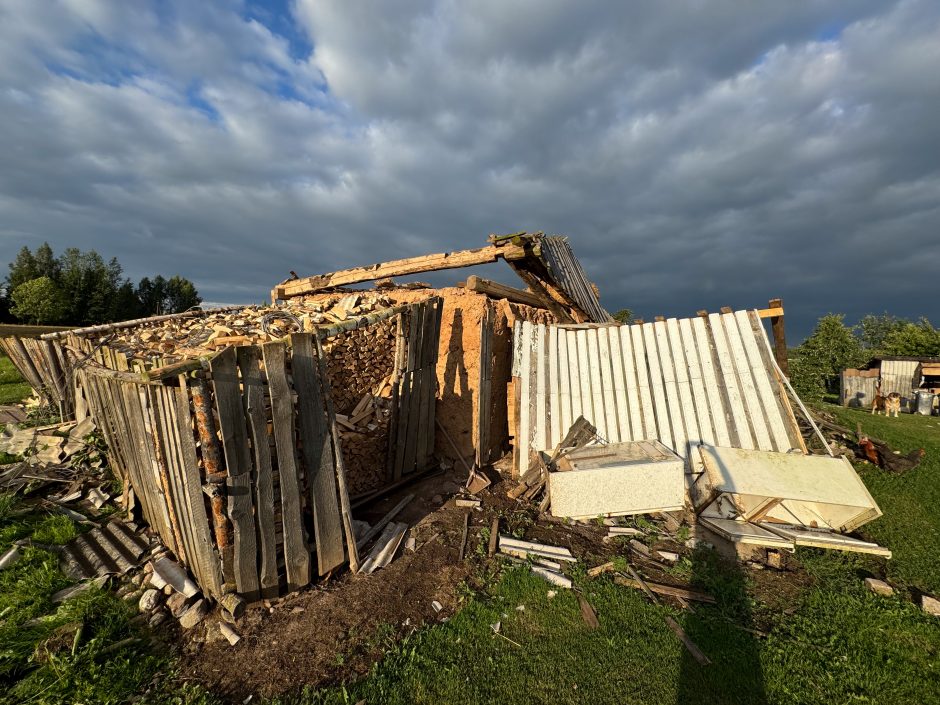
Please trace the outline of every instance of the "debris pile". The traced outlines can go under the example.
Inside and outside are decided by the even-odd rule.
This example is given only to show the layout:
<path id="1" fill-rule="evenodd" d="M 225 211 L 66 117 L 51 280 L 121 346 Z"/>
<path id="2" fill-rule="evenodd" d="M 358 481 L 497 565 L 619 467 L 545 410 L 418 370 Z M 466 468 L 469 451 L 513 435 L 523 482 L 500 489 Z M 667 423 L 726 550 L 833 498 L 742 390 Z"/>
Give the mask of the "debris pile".
<path id="1" fill-rule="evenodd" d="M 279 340 L 294 332 L 311 331 L 319 326 L 339 323 L 389 307 L 391 303 L 388 297 L 378 292 L 357 292 L 353 293 L 335 293 L 292 299 L 277 306 L 251 306 L 213 311 L 198 316 L 169 318 L 128 328 L 103 331 L 90 339 L 95 343 L 106 342 L 110 347 L 136 359 L 159 357 L 174 360 L 210 355 L 228 346 L 251 345 Z"/>

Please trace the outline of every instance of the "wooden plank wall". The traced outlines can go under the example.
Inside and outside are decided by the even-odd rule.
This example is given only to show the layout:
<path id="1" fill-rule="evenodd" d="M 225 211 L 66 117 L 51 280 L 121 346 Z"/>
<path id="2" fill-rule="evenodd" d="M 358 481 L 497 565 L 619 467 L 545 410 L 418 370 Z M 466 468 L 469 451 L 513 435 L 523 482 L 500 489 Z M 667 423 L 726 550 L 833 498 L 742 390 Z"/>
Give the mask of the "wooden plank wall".
<path id="1" fill-rule="evenodd" d="M 793 448 L 805 451 L 789 402 L 776 373 L 760 319 L 755 311 L 741 311 L 691 319 L 672 319 L 628 326 L 543 326 L 525 322 L 515 327 L 514 374 L 520 389 L 514 468 L 526 468 L 531 452 L 551 450 L 580 414 L 597 427 L 599 435 L 613 442 L 657 439 L 686 459 L 691 444 L 703 443 L 786 452 Z"/>
<path id="2" fill-rule="evenodd" d="M 347 501 L 335 472 L 342 451 L 330 431 L 332 423 L 325 398 L 329 385 L 321 349 L 310 334 L 295 334 L 289 342 L 226 349 L 212 360 L 209 371 L 196 373 L 205 380 L 199 390 L 212 412 L 200 419 L 214 437 L 217 432 L 225 464 L 216 473 L 224 476 L 222 517 L 215 516 L 202 486 L 208 486 L 195 422 L 191 378 L 181 376 L 162 383 L 145 384 L 117 378 L 115 370 L 127 370 L 128 360 L 105 345 L 93 350 L 86 340 L 77 344 L 96 364 L 87 364 L 78 371 L 93 417 L 104 435 L 114 470 L 133 486 L 144 517 L 183 564 L 189 568 L 205 593 L 216 597 L 233 590 L 250 600 L 275 597 L 311 583 L 314 552 L 318 575 L 324 575 L 344 564 L 351 541 L 339 508 Z M 232 527 L 232 566 L 225 571 L 214 528 L 219 520 Z"/>
<path id="3" fill-rule="evenodd" d="M 479 378 L 477 387 L 478 391 L 476 408 L 475 443 L 475 459 L 476 465 L 479 469 L 490 462 L 491 436 L 490 431 L 491 421 L 493 357 L 492 348 L 493 341 L 495 312 L 492 303 L 487 300 L 483 315 L 480 320 L 480 351 L 478 367 Z"/>
<path id="4" fill-rule="evenodd" d="M 405 343 L 404 350 L 404 367 L 392 397 L 398 401 L 394 413 L 394 426 L 389 435 L 389 442 L 394 444 L 394 454 L 390 451 L 390 480 L 394 482 L 411 473 L 427 469 L 432 459 L 435 441 L 435 423 L 437 388 L 437 363 L 443 300 L 438 296 L 426 301 L 411 305 L 403 315 Z"/>
<path id="5" fill-rule="evenodd" d="M 44 402 L 60 410 L 64 420 L 73 418 L 75 405 L 75 393 L 71 366 L 62 347 L 58 341 L 54 341 L 8 336 L 0 339 L 0 348 L 10 359 L 21 375 Z"/>

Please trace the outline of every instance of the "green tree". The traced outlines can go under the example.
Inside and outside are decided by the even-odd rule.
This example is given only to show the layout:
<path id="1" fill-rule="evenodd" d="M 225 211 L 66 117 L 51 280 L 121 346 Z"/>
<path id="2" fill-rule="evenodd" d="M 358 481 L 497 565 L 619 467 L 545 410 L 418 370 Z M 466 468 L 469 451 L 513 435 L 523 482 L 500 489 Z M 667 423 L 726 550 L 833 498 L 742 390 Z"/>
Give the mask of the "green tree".
<path id="1" fill-rule="evenodd" d="M 36 324 L 52 324 L 61 322 L 68 311 L 68 303 L 63 293 L 50 277 L 44 276 L 32 279 L 21 284 L 13 290 L 11 297 L 13 304 L 12 313 L 20 319 Z"/>
<path id="2" fill-rule="evenodd" d="M 925 317 L 916 322 L 902 320 L 885 336 L 880 347 L 882 354 L 889 355 L 927 357 L 935 357 L 940 356 L 940 330 L 936 329 Z"/>
<path id="3" fill-rule="evenodd" d="M 125 279 L 115 293 L 114 299 L 112 300 L 109 318 L 112 321 L 122 321 L 137 318 L 143 315 L 135 287 L 130 280 Z"/>
<path id="4" fill-rule="evenodd" d="M 77 248 L 67 248 L 60 259 L 61 271 L 60 286 L 69 303 L 68 320 L 74 324 L 87 325 L 109 321 L 114 298 L 121 283 L 121 266 L 114 257 L 107 264 L 95 250 L 83 252 Z"/>
<path id="5" fill-rule="evenodd" d="M 158 275 L 152 279 L 145 277 L 139 282 L 137 289 L 137 296 L 140 303 L 140 309 L 143 316 L 158 315 L 164 312 L 166 293 L 166 281 L 162 276 Z"/>
<path id="6" fill-rule="evenodd" d="M 200 304 L 202 300 L 192 282 L 177 275 L 170 278 L 166 285 L 166 304 L 165 308 L 167 313 L 177 313 L 185 311 Z"/>
<path id="7" fill-rule="evenodd" d="M 625 308 L 626 309 L 621 309 L 611 315 L 615 320 L 623 324 L 630 324 L 633 320 L 634 314 L 632 310 Z"/>
<path id="8" fill-rule="evenodd" d="M 827 394 L 838 391 L 839 377 L 842 370 L 851 367 L 856 367 L 864 363 L 870 355 L 863 349 L 859 339 L 851 327 L 845 325 L 843 315 L 831 314 L 820 318 L 812 334 L 790 354 L 790 376 L 794 387 L 800 396 L 810 399 L 820 399 Z"/>

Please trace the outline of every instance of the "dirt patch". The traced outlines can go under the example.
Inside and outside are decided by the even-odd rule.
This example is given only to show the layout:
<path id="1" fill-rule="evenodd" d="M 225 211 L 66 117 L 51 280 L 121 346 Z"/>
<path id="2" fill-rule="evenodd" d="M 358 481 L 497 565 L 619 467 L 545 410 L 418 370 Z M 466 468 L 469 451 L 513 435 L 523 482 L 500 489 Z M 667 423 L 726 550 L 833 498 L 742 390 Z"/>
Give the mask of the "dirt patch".
<path id="1" fill-rule="evenodd" d="M 389 566 L 369 576 L 347 574 L 320 587 L 249 608 L 236 626 L 243 639 L 233 647 L 223 640 L 216 624 L 210 623 L 181 636 L 183 676 L 197 680 L 212 691 L 234 702 L 242 702 L 249 694 L 274 695 L 293 691 L 302 686 L 319 687 L 363 676 L 393 641 L 453 613 L 457 605 L 457 587 L 470 573 L 471 563 L 458 560 L 464 512 L 444 497 L 459 488 L 452 476 L 437 476 L 387 499 L 367 513 L 356 512 L 356 517 L 376 521 L 406 493 L 416 493 L 415 500 L 395 519 L 408 522 L 416 539 L 416 552 L 403 549 Z M 444 607 L 438 613 L 431 604 L 435 600 Z"/>

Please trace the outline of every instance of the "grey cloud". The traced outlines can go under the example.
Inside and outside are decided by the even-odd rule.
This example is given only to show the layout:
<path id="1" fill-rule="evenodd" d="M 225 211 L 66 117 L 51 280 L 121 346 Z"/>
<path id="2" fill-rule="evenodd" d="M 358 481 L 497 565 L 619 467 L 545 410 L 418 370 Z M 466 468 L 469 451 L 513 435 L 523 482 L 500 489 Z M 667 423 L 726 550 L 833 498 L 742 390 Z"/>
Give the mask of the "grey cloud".
<path id="1" fill-rule="evenodd" d="M 134 278 L 156 271 L 190 276 L 209 300 L 261 300 L 288 269 L 310 273 L 421 252 L 479 245 L 489 232 L 535 229 L 568 234 L 611 310 L 627 305 L 646 315 L 685 315 L 704 307 L 761 305 L 771 296 L 784 296 L 797 335 L 828 310 L 940 316 L 928 295 L 940 249 L 936 235 L 940 203 L 940 10 L 931 2 L 698 3 L 414 2 L 409 3 L 296 1 L 293 14 L 314 47 L 310 57 L 292 57 L 289 42 L 237 4 L 172 2 L 149 6 L 100 0 L 64 0 L 58 3 L 0 2 L 0 239 L 11 258 L 18 246 L 49 240 L 57 249 L 76 244 L 119 256 Z M 439 285 L 462 277 L 458 272 L 423 277 Z M 494 266 L 486 274 L 512 282 L 512 273 Z"/>

